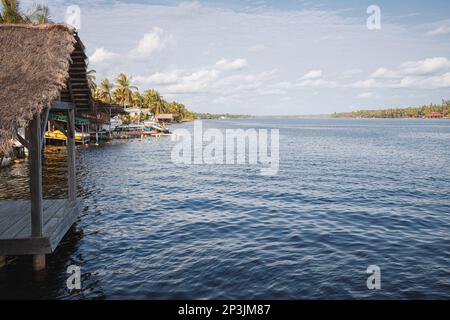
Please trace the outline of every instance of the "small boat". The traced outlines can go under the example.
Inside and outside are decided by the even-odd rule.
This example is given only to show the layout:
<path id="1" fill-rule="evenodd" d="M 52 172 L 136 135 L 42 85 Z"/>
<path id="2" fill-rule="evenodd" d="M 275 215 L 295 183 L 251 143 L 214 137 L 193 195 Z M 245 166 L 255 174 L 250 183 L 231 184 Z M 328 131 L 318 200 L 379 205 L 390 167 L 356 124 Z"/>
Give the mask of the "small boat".
<path id="1" fill-rule="evenodd" d="M 54 130 L 56 131 L 48 131 L 45 133 L 45 137 L 46 139 L 57 140 L 65 141 L 67 140 L 67 136 L 63 132 L 59 130 Z M 90 136 L 88 133 L 84 133 L 76 132 L 75 135 L 75 141 L 78 142 L 89 140 Z"/>
<path id="2" fill-rule="evenodd" d="M 139 131 L 144 131 L 145 127 L 144 125 L 130 124 L 128 125 L 121 125 L 116 127 L 115 130 L 116 131 L 134 132 Z"/>
<path id="3" fill-rule="evenodd" d="M 56 130 L 54 131 L 49 131 L 45 132 L 45 137 L 46 139 L 59 140 L 67 140 L 67 138 L 65 134 L 61 131 L 60 130 Z"/>
<path id="4" fill-rule="evenodd" d="M 147 131 L 153 131 L 155 130 L 163 133 L 168 134 L 171 132 L 165 126 L 155 121 L 145 121 L 144 123 L 146 132 Z"/>

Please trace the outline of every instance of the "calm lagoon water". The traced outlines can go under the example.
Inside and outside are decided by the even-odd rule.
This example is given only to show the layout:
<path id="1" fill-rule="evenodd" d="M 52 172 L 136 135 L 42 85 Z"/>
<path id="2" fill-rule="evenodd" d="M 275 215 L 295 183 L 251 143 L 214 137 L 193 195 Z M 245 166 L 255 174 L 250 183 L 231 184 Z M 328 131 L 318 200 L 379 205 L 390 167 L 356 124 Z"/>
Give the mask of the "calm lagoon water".
<path id="1" fill-rule="evenodd" d="M 173 145 L 170 139 L 134 141 L 99 148 L 81 149 L 78 154 L 78 183 L 85 207 L 77 224 L 66 237 L 56 253 L 48 257 L 47 274 L 34 275 L 29 257 L 10 258 L 8 268 L 0 273 L 0 298 L 121 299 L 229 299 L 233 298 L 262 299 L 339 299 L 344 298 L 381 299 L 450 299 L 450 120 L 378 120 L 296 119 L 288 120 L 254 119 L 245 120 L 204 121 L 204 127 L 227 128 L 280 128 L 280 173 L 273 177 L 260 176 L 260 166 L 175 166 L 169 158 Z M 45 194 L 56 198 L 65 194 L 64 152 L 53 149 L 48 151 L 45 173 Z M 0 172 L 0 199 L 27 197 L 27 164 L 21 164 Z M 71 293 L 66 288 L 66 270 L 69 265 L 81 266 L 83 290 Z M 379 265 L 382 273 L 382 290 L 370 292 L 366 286 L 368 265 Z M 191 128 L 191 123 L 179 127 Z"/>

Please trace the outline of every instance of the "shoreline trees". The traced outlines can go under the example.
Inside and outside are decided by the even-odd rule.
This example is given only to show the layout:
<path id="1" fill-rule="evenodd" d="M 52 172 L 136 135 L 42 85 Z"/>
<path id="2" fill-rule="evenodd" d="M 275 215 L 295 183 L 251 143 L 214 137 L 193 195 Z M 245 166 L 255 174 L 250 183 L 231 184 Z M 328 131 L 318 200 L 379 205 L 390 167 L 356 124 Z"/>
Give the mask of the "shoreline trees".
<path id="1" fill-rule="evenodd" d="M 335 113 L 333 116 L 337 118 L 423 118 L 432 117 L 432 115 L 436 113 L 440 114 L 444 117 L 450 117 L 450 100 L 443 100 L 441 105 L 436 104 L 432 104 L 419 107 L 396 108 L 375 110 L 361 110 L 353 112 L 339 113 Z"/>
<path id="2" fill-rule="evenodd" d="M 150 112 L 156 115 L 169 113 L 178 115 L 179 121 L 189 121 L 195 119 L 195 114 L 189 110 L 185 105 L 176 101 L 168 102 L 162 96 L 156 89 L 150 89 L 146 90 L 141 93 L 137 87 L 132 85 L 132 78 L 123 73 L 119 74 L 114 83 L 107 79 L 103 79 L 97 86 L 95 72 L 96 71 L 92 70 L 89 73 L 91 88 L 94 99 L 100 102 L 111 104 L 118 104 L 124 107 L 132 107 L 150 110 Z"/>

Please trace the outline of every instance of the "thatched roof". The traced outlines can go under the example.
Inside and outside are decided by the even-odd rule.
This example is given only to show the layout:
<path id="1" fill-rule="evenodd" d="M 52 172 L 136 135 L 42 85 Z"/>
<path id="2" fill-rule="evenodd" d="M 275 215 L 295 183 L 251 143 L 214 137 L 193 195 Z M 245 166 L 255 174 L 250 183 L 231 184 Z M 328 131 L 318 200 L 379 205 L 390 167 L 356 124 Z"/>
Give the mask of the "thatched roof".
<path id="1" fill-rule="evenodd" d="M 12 140 L 16 135 L 16 127 L 27 127 L 35 112 L 40 112 L 54 101 L 60 97 L 61 92 L 66 86 L 69 75 L 69 69 L 72 63 L 72 55 L 77 45 L 78 38 L 72 28 L 58 24 L 36 26 L 28 25 L 7 25 L 0 25 L 0 153 L 10 153 L 12 144 Z"/>

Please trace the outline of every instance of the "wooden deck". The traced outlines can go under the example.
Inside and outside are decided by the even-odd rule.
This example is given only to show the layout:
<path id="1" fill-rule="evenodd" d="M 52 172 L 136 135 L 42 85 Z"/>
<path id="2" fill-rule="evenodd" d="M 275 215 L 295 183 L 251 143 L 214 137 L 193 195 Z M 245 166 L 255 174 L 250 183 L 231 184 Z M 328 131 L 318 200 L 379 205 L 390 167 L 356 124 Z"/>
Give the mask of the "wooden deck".
<path id="1" fill-rule="evenodd" d="M 40 255 L 53 253 L 61 240 L 70 228 L 76 221 L 80 211 L 81 199 L 71 203 L 67 200 L 43 200 L 43 237 L 35 238 L 31 238 L 31 201 L 21 200 L 7 200 L 5 201 L 0 201 L 0 256 L 13 255 Z"/>

